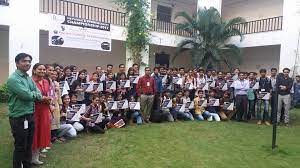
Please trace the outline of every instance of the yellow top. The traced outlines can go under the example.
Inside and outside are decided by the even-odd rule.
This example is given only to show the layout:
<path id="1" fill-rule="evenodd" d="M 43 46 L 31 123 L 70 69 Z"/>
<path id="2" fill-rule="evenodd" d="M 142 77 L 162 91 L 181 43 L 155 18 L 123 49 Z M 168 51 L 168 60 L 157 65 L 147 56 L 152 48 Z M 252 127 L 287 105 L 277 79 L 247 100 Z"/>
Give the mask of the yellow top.
<path id="1" fill-rule="evenodd" d="M 201 115 L 204 111 L 205 113 L 205 108 L 201 106 L 198 105 L 198 104 L 200 100 L 205 100 L 205 98 L 201 98 L 201 99 L 199 97 L 195 97 L 197 98 L 194 98 L 194 104 L 195 110 L 195 114 L 200 114 Z"/>

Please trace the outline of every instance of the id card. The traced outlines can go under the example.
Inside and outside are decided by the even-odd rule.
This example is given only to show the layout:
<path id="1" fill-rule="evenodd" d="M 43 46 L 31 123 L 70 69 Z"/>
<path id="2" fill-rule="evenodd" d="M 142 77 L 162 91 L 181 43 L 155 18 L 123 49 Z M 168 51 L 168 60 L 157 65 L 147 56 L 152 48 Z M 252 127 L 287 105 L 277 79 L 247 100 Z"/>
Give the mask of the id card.
<path id="1" fill-rule="evenodd" d="M 265 92 L 265 89 L 261 89 L 262 92 Z"/>
<path id="2" fill-rule="evenodd" d="M 28 129 L 28 120 L 25 119 L 24 122 L 24 129 Z"/>
<path id="3" fill-rule="evenodd" d="M 150 87 L 150 82 L 147 82 L 147 87 Z"/>

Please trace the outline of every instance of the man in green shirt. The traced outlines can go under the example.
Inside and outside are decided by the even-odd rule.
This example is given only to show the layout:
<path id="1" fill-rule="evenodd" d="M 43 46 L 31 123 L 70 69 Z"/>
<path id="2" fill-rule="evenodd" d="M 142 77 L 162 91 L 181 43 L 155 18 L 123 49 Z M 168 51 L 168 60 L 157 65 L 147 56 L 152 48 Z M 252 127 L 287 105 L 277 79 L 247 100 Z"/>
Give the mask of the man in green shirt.
<path id="1" fill-rule="evenodd" d="M 33 139 L 34 129 L 34 120 L 33 116 L 34 108 L 34 101 L 42 101 L 42 96 L 40 92 L 31 78 L 27 73 L 31 66 L 32 56 L 25 53 L 20 53 L 15 57 L 15 61 L 17 69 L 14 73 L 10 75 L 7 82 L 9 98 L 8 97 L 9 115 L 9 120 L 14 140 L 13 166 L 13 168 L 27 168 L 31 167 L 31 162 L 32 152 L 31 148 Z"/>

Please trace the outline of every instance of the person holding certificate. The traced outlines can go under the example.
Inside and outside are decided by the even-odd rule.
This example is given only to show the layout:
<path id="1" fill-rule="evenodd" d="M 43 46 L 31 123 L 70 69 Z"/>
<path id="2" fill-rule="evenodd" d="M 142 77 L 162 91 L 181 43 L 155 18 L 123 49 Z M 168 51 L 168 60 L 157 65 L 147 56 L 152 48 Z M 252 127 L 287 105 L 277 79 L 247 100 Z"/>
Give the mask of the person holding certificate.
<path id="1" fill-rule="evenodd" d="M 50 110 L 50 106 L 52 99 L 53 98 L 49 96 L 50 85 L 48 81 L 49 80 L 44 79 L 46 71 L 46 68 L 44 64 L 43 64 L 38 63 L 33 66 L 33 73 L 32 78 L 35 83 L 37 87 L 40 91 L 44 99 L 44 100 L 39 102 L 35 102 L 35 106 L 34 119 L 35 125 L 33 141 L 32 146 L 32 163 L 38 165 L 40 165 L 44 163 L 39 160 L 39 150 L 50 146 L 51 134 Z"/>
<path id="2" fill-rule="evenodd" d="M 212 88 L 209 92 L 209 96 L 207 100 L 208 103 L 207 104 L 206 111 L 210 112 L 209 113 L 208 121 L 213 121 L 213 119 L 216 121 L 220 121 L 220 118 L 218 114 L 219 107 L 218 103 L 217 106 L 215 102 L 219 100 L 220 99 L 217 99 L 215 90 L 213 89 Z"/>
<path id="3" fill-rule="evenodd" d="M 98 95 L 93 95 L 92 99 L 92 103 L 87 107 L 86 112 L 82 115 L 81 119 L 85 121 L 86 121 L 86 125 L 87 129 L 91 131 L 91 132 L 104 134 L 106 125 L 109 121 L 110 120 L 104 119 L 103 114 L 104 113 L 99 113 L 103 110 L 100 108 L 104 108 L 98 103 L 100 103 L 100 99 Z"/>
<path id="4" fill-rule="evenodd" d="M 117 79 L 117 89 L 116 91 L 117 95 L 120 94 L 124 97 L 126 98 L 128 97 L 128 93 L 130 85 L 127 86 L 129 87 L 126 86 L 127 82 L 127 80 L 125 72 L 123 73 L 120 72 L 116 75 L 118 76 Z"/>
<path id="5" fill-rule="evenodd" d="M 260 77 L 258 80 L 259 84 L 259 88 L 257 91 L 257 99 L 258 97 L 257 104 L 257 117 L 258 121 L 257 124 L 260 125 L 261 125 L 263 121 L 265 124 L 269 126 L 270 125 L 269 118 L 269 105 L 270 97 L 272 92 L 272 88 L 271 81 L 270 79 L 266 77 L 266 69 L 260 69 Z M 261 105 L 263 103 L 264 108 L 263 117 L 261 114 Z"/>
<path id="6" fill-rule="evenodd" d="M 171 114 L 172 103 L 171 96 L 170 92 L 167 90 L 165 91 L 164 92 L 162 98 L 161 96 L 161 101 L 160 105 L 163 117 L 164 115 L 166 119 L 169 122 L 174 122 L 174 119 L 172 114 Z M 169 102 L 171 105 L 171 106 L 168 106 Z"/>
<path id="7" fill-rule="evenodd" d="M 77 103 L 81 104 L 86 102 L 85 99 L 85 94 L 84 90 L 81 85 L 82 83 L 86 83 L 86 80 L 85 71 L 79 71 L 78 76 L 78 78 L 74 81 L 72 85 L 71 84 L 70 92 L 76 94 L 77 98 Z"/>

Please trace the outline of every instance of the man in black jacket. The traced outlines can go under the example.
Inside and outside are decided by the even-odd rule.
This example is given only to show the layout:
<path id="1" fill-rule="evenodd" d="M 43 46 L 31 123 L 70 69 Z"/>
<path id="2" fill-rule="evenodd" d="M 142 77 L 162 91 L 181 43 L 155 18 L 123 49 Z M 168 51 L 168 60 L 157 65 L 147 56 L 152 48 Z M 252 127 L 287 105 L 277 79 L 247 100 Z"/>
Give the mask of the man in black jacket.
<path id="1" fill-rule="evenodd" d="M 284 105 L 284 121 L 285 125 L 288 125 L 289 121 L 289 111 L 291 104 L 291 94 L 290 92 L 293 85 L 293 79 L 289 77 L 290 69 L 286 68 L 284 68 L 283 71 L 283 75 L 278 75 L 276 82 L 277 82 L 276 86 L 278 93 L 278 103 L 277 120 L 278 124 L 280 121 L 282 105 Z"/>

